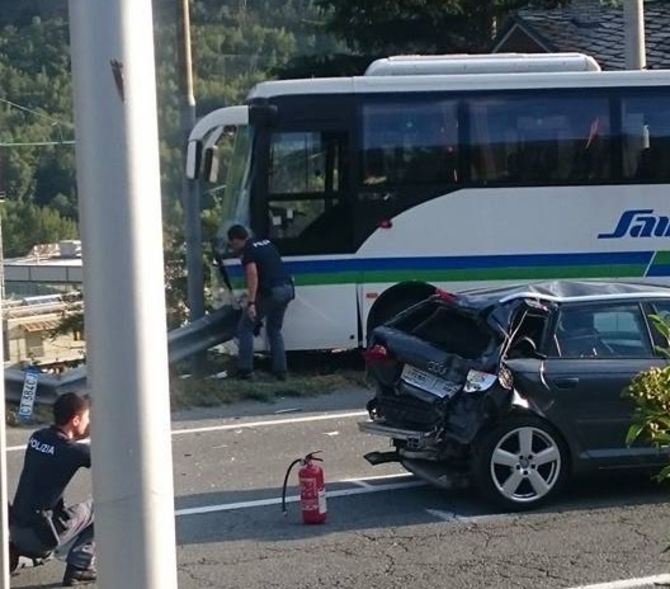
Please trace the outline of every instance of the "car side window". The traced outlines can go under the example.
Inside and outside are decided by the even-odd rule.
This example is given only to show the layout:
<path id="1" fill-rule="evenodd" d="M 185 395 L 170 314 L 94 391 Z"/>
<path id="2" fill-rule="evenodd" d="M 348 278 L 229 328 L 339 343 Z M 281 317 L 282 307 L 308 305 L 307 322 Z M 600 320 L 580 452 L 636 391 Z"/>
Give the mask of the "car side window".
<path id="1" fill-rule="evenodd" d="M 626 304 L 624 305 L 611 305 L 565 308 L 560 311 L 556 325 L 555 336 L 555 351 L 562 358 L 632 358 L 653 356 L 646 325 L 639 304 Z"/>
<path id="2" fill-rule="evenodd" d="M 670 321 L 670 302 L 661 301 L 652 303 L 652 314 L 658 316 L 666 321 Z M 650 327 L 652 331 L 652 335 L 657 345 L 663 348 L 667 348 L 670 347 L 670 343 L 654 325 L 654 322 L 650 320 Z"/>

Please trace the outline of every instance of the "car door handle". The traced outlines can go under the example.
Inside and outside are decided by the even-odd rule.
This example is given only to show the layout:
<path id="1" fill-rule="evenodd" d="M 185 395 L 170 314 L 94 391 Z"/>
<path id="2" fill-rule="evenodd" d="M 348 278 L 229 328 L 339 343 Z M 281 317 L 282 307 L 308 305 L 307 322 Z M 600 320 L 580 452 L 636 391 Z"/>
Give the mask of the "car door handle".
<path id="1" fill-rule="evenodd" d="M 569 389 L 576 388 L 579 383 L 579 377 L 565 377 L 563 378 L 558 378 L 554 380 L 555 385 L 559 388 L 564 389 Z"/>

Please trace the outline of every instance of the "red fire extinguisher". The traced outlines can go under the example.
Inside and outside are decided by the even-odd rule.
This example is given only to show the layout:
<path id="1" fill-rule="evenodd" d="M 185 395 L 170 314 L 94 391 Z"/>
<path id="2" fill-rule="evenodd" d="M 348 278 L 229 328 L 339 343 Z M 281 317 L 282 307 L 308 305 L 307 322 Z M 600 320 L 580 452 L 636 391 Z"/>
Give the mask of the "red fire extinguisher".
<path id="1" fill-rule="evenodd" d="M 287 470 L 284 480 L 282 495 L 282 510 L 285 516 L 287 515 L 286 504 L 286 495 L 288 479 L 291 471 L 296 464 L 302 465 L 299 470 L 300 504 L 304 524 L 321 524 L 325 522 L 327 517 L 326 492 L 325 490 L 324 471 L 316 462 L 324 462 L 321 458 L 313 456 L 321 451 L 308 453 L 304 458 L 293 461 Z"/>

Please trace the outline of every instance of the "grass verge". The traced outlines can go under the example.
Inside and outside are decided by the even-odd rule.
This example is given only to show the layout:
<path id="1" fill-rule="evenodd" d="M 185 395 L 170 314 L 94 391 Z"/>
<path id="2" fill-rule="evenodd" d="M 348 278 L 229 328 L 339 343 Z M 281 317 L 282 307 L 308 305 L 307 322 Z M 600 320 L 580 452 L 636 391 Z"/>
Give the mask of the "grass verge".
<path id="1" fill-rule="evenodd" d="M 173 410 L 197 407 L 210 407 L 233 403 L 245 400 L 254 400 L 269 403 L 280 397 L 308 397 L 329 393 L 335 390 L 355 386 L 367 386 L 366 376 L 359 356 L 348 353 L 335 354 L 329 353 L 319 354 L 292 354 L 289 360 L 291 371 L 287 380 L 282 382 L 277 380 L 269 374 L 269 367 L 266 359 L 261 358 L 257 363 L 256 378 L 252 381 L 237 380 L 231 376 L 235 373 L 234 358 L 223 355 L 210 355 L 203 373 L 208 376 L 194 376 L 189 374 L 187 364 L 178 367 L 172 372 L 171 385 L 171 401 Z"/>

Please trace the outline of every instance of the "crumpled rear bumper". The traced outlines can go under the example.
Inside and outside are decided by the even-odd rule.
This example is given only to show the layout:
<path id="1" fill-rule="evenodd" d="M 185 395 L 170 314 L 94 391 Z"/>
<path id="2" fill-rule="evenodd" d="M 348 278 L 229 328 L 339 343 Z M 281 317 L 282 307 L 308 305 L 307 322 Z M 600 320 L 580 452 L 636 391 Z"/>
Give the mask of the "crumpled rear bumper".
<path id="1" fill-rule="evenodd" d="M 360 431 L 364 433 L 386 437 L 395 440 L 401 440 L 406 442 L 406 447 L 418 450 L 425 449 L 433 447 L 436 441 L 436 436 L 435 432 L 427 432 L 388 426 L 382 423 L 371 421 L 366 421 L 357 423 Z"/>

